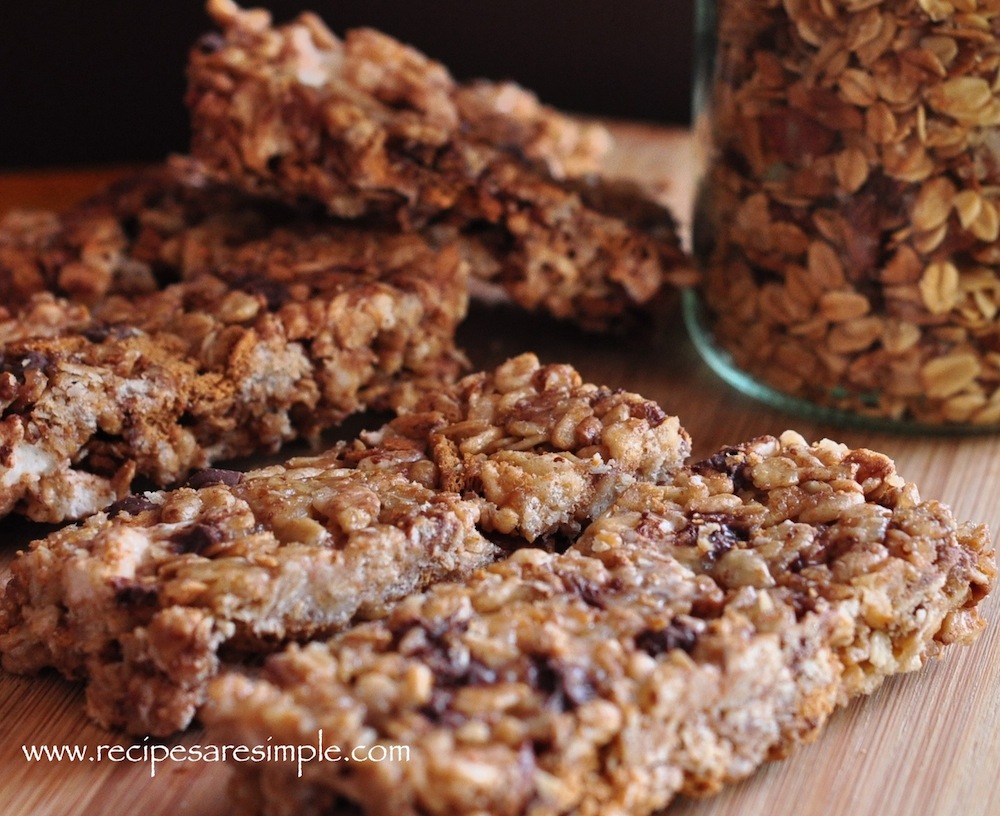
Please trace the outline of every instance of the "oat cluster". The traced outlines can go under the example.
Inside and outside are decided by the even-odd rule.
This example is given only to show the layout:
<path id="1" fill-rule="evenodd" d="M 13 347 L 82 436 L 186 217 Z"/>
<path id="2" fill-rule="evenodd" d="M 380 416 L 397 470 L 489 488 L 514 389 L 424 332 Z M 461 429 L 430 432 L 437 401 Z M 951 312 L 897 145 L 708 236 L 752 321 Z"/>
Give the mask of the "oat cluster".
<path id="1" fill-rule="evenodd" d="M 869 415 L 937 424 L 996 425 L 1000 420 L 1000 280 L 996 247 L 1000 226 L 996 145 L 1000 114 L 995 83 L 1000 62 L 1000 7 L 992 0 L 862 0 L 832 3 L 821 0 L 725 2 L 718 2 L 718 50 L 714 89 L 699 136 L 711 149 L 698 204 L 698 253 L 704 264 L 704 295 L 710 331 L 739 368 L 781 391 L 824 405 Z"/>

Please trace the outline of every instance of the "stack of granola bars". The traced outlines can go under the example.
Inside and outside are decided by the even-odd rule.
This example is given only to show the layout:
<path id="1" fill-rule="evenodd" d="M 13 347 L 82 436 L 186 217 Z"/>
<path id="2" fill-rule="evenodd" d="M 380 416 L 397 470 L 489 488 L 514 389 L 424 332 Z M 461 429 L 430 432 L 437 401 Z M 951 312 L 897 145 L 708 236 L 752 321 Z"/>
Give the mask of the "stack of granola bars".
<path id="1" fill-rule="evenodd" d="M 920 496 L 883 455 L 788 433 L 731 446 L 696 464 L 681 421 L 641 395 L 587 382 L 573 368 L 526 354 L 471 375 L 455 339 L 474 280 L 500 288 L 512 302 L 609 331 L 692 276 L 669 213 L 632 188 L 592 176 L 607 134 L 541 105 L 513 84 L 456 83 L 442 66 L 380 33 L 363 29 L 338 39 L 311 13 L 277 27 L 266 12 L 210 0 L 220 31 L 202 38 L 190 56 L 193 152 L 117 185 L 67 213 L 12 213 L 0 224 L 0 284 L 8 307 L 1 326 L 0 513 L 69 523 L 20 553 L 0 585 L 0 655 L 5 670 L 26 673 L 50 667 L 87 683 L 87 711 L 94 721 L 135 734 L 169 736 L 199 720 L 213 738 L 242 744 L 307 743 L 322 729 L 342 746 L 408 746 L 407 762 L 288 764 L 243 766 L 233 796 L 249 813 L 652 813 L 679 793 L 708 794 L 815 735 L 836 707 L 980 632 L 979 603 L 992 586 L 996 563 L 987 530 Z M 324 451 L 246 472 L 211 466 L 221 460 L 309 438 L 370 407 L 396 416 Z"/>

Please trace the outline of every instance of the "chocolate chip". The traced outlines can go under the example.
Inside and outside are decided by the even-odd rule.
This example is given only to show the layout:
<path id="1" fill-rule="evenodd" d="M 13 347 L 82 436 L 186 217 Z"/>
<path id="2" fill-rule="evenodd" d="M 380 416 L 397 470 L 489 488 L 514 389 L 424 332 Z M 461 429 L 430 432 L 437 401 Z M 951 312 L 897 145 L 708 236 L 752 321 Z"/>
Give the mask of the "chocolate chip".
<path id="1" fill-rule="evenodd" d="M 101 343 L 109 338 L 120 340 L 139 335 L 140 331 L 136 327 L 120 324 L 112 324 L 96 323 L 83 330 L 82 334 L 85 338 L 94 343 Z"/>
<path id="2" fill-rule="evenodd" d="M 149 586 L 138 583 L 128 582 L 120 578 L 114 585 L 116 603 L 133 608 L 142 607 L 148 608 L 157 606 L 159 592 L 157 586 Z"/>
<path id="3" fill-rule="evenodd" d="M 607 606 L 606 597 L 608 588 L 594 582 L 576 574 L 570 574 L 563 577 L 563 582 L 567 590 L 575 593 L 589 606 L 599 609 L 603 609 Z"/>
<path id="4" fill-rule="evenodd" d="M 651 427 L 657 428 L 668 418 L 668 414 L 659 406 L 655 403 L 651 402 L 643 402 L 638 406 L 638 410 L 642 413 L 637 418 L 645 419 Z"/>
<path id="5" fill-rule="evenodd" d="M 486 685 L 496 682 L 498 678 L 496 672 L 481 662 L 466 658 L 456 661 L 456 653 L 440 641 L 433 641 L 411 654 L 416 657 L 434 673 L 435 686 L 428 702 L 421 710 L 424 715 L 434 722 L 447 727 L 457 728 L 465 722 L 466 716 L 450 709 L 457 689 L 473 685 Z"/>
<path id="6" fill-rule="evenodd" d="M 21 366 L 23 370 L 39 370 L 43 369 L 51 363 L 50 358 L 45 354 L 39 351 L 33 350 L 27 353 L 21 360 Z"/>
<path id="7" fill-rule="evenodd" d="M 189 553 L 201 554 L 210 547 L 223 540 L 224 536 L 219 528 L 199 523 L 177 533 L 169 539 L 175 546 L 175 551 L 179 554 Z"/>
<path id="8" fill-rule="evenodd" d="M 3 354 L 0 358 L 0 368 L 11 373 L 18 378 L 23 379 L 25 372 L 34 370 L 41 371 L 51 364 L 51 359 L 46 353 L 33 349 L 21 354 Z"/>
<path id="9" fill-rule="evenodd" d="M 141 494 L 130 494 L 108 506 L 107 513 L 109 518 L 113 518 L 123 512 L 133 516 L 145 511 L 157 508 L 156 504 L 145 496 Z"/>
<path id="10" fill-rule="evenodd" d="M 190 488 L 197 489 L 213 485 L 220 484 L 228 486 L 233 486 L 241 482 L 243 475 L 241 471 L 217 468 L 207 468 L 193 473 L 184 485 Z"/>
<path id="11" fill-rule="evenodd" d="M 745 452 L 737 447 L 730 447 L 719 451 L 712 456 L 693 465 L 692 469 L 697 473 L 706 475 L 712 472 L 720 473 L 728 476 L 732 479 L 734 491 L 738 491 L 754 487 L 746 461 Z"/>
<path id="12" fill-rule="evenodd" d="M 454 649 L 445 639 L 428 639 L 424 646 L 412 654 L 431 669 L 439 683 L 458 687 L 466 684 L 469 665 L 463 651 Z"/>
<path id="13" fill-rule="evenodd" d="M 141 229 L 141 223 L 139 219 L 136 215 L 129 215 L 122 218 L 119 223 L 123 233 L 130 242 L 134 242 L 139 236 Z"/>
<path id="14" fill-rule="evenodd" d="M 667 653 L 676 649 L 689 653 L 694 649 L 697 641 L 697 633 L 692 629 L 677 621 L 672 621 L 666 628 L 657 630 L 649 629 L 640 632 L 635 638 L 635 646 L 653 657 Z"/>
<path id="15" fill-rule="evenodd" d="M 91 342 L 96 343 L 101 343 L 110 335 L 110 327 L 104 325 L 96 324 L 83 330 L 82 333 L 85 338 Z"/>
<path id="16" fill-rule="evenodd" d="M 528 684 L 546 696 L 548 705 L 560 711 L 568 711 L 596 697 L 596 691 L 585 668 L 576 665 L 563 663 L 550 655 L 533 655 L 530 659 L 527 680 Z"/>
<path id="17" fill-rule="evenodd" d="M 264 278 L 250 274 L 237 276 L 233 282 L 233 286 L 251 295 L 262 297 L 265 301 L 270 311 L 276 311 L 289 301 L 289 293 L 287 285 L 275 280 Z"/>
<path id="18" fill-rule="evenodd" d="M 717 452 L 710 457 L 694 464 L 693 468 L 700 473 L 707 471 L 712 471 L 729 475 L 743 462 L 739 455 L 739 450 L 735 448 L 727 448 Z"/>
<path id="19" fill-rule="evenodd" d="M 457 639 L 468 628 L 468 620 L 449 617 L 442 618 L 411 619 L 391 628 L 395 646 L 408 656 L 417 658 L 433 672 L 437 686 L 454 688 L 470 685 L 494 682 L 497 676 L 489 667 L 473 659 Z"/>
<path id="20" fill-rule="evenodd" d="M 673 537 L 677 546 L 697 547 L 705 538 L 712 545 L 704 554 L 706 566 L 715 562 L 731 549 L 749 541 L 751 530 L 749 524 L 742 520 L 725 514 L 693 514 L 690 524 L 681 530 Z"/>
<path id="21" fill-rule="evenodd" d="M 450 728 L 458 728 L 464 723 L 466 718 L 459 712 L 451 710 L 451 705 L 455 694 L 449 689 L 435 688 L 431 693 L 429 701 L 420 710 L 423 715 L 436 724 Z"/>
<path id="22" fill-rule="evenodd" d="M 339 816 L 363 816 L 367 813 L 367 809 L 358 803 L 342 795 L 338 795 L 332 803 L 328 812 L 339 814 Z"/>
<path id="23" fill-rule="evenodd" d="M 847 535 L 831 536 L 830 528 L 826 527 L 819 529 L 811 544 L 798 554 L 789 569 L 794 572 L 799 572 L 807 567 L 822 565 L 830 566 L 859 544 L 857 537 Z"/>
<path id="24" fill-rule="evenodd" d="M 727 521 L 717 521 L 711 518 L 706 518 L 706 521 L 713 522 L 718 525 L 711 530 L 707 537 L 712 546 L 707 555 L 711 561 L 716 561 L 727 552 L 747 540 L 748 535 L 746 530 L 740 529 Z"/>

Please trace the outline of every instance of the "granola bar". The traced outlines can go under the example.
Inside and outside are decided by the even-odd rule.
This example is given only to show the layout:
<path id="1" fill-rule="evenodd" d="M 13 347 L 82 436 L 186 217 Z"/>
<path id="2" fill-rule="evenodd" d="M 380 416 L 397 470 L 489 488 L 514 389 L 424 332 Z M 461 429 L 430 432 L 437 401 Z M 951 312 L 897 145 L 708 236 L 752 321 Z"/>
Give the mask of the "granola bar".
<path id="1" fill-rule="evenodd" d="M 439 579 L 456 579 L 530 541 L 575 534 L 639 480 L 666 478 L 690 452 L 686 433 L 656 405 L 635 395 L 586 384 L 569 365 L 543 365 L 532 355 L 525 355 L 426 395 L 416 408 L 351 444 L 341 443 L 323 454 L 249 472 L 206 470 L 180 489 L 129 495 L 77 527 L 57 531 L 17 558 L 0 601 L 0 652 L 6 670 L 28 673 L 51 665 L 70 677 L 87 678 L 88 711 L 98 722 L 140 733 L 165 734 L 187 726 L 203 695 L 206 681 L 219 670 L 221 655 L 254 655 L 284 642 L 323 636 L 355 619 L 382 616 L 395 599 Z"/>
<path id="2" fill-rule="evenodd" d="M 498 550 L 476 531 L 477 508 L 454 494 L 436 493 L 389 472 L 346 469 L 320 459 L 305 458 L 249 473 L 214 470 L 198 471 L 190 487 L 130 495 L 83 523 L 53 533 L 16 559 L 0 607 L 0 650 L 5 670 L 26 673 L 52 665 L 69 678 L 87 678 L 87 713 L 103 726 L 120 726 L 132 732 L 165 735 L 187 726 L 204 696 L 205 682 L 219 671 L 222 649 L 229 660 L 266 652 L 285 641 L 332 633 L 358 616 L 378 615 L 394 599 L 442 577 L 459 577 L 496 557 Z"/>
<path id="3" fill-rule="evenodd" d="M 408 752 L 394 761 L 251 762 L 235 768 L 234 794 L 245 811 L 273 815 L 335 812 L 472 814 L 654 813 L 679 793 L 706 795 L 815 735 L 838 704 L 873 689 L 889 673 L 914 669 L 947 644 L 973 641 L 982 625 L 975 608 L 995 578 L 994 556 L 984 527 L 958 523 L 942 504 L 920 501 L 916 489 L 903 483 L 886 457 L 825 442 L 810 446 L 794 433 L 730 448 L 687 469 L 666 485 L 639 484 L 562 555 L 528 548 L 476 572 L 466 583 L 441 583 L 402 602 L 384 619 L 359 625 L 325 642 L 292 647 L 268 659 L 259 676 L 231 673 L 214 680 L 203 715 L 212 738 L 243 744 L 315 745 L 319 731 L 353 760 L 391 756 L 388 750 L 405 746 Z"/>
<path id="4" fill-rule="evenodd" d="M 85 241 L 78 255 L 89 274 L 66 277 L 70 264 L 46 264 L 45 258 L 66 258 L 61 239 L 40 255 L 36 268 L 43 283 L 79 300 L 97 299 L 89 309 L 42 293 L 0 325 L 0 405 L 0 514 L 21 513 L 44 522 L 83 517 L 122 496 L 136 476 L 166 487 L 214 461 L 277 448 L 292 438 L 310 438 L 363 408 L 396 409 L 412 405 L 423 390 L 453 381 L 465 363 L 454 344 L 454 333 L 467 305 L 467 269 L 456 246 L 434 244 L 417 235 L 340 226 L 283 212 L 273 213 L 233 202 L 231 208 L 202 210 L 206 198 L 192 188 L 182 164 L 131 182 L 122 193 L 107 196 L 116 205 L 88 204 L 86 224 L 113 223 L 120 249 L 91 253 Z M 100 290 L 75 290 L 73 280 L 103 281 Z M 220 191 L 206 196 L 215 203 L 232 197 Z"/>
<path id="5" fill-rule="evenodd" d="M 375 183 L 360 185 L 361 180 L 380 178 L 384 196 L 402 193 L 405 169 L 391 165 L 407 154 L 416 159 L 455 142 L 485 143 L 524 162 L 544 165 L 554 177 L 573 177 L 595 171 L 612 141 L 603 126 L 579 121 L 541 104 L 535 95 L 511 82 L 456 82 L 443 65 L 383 33 L 369 28 L 352 29 L 341 41 L 314 13 L 304 13 L 286 25 L 273 27 L 270 13 L 262 9 L 244 10 L 229 0 L 208 0 L 208 12 L 223 31 L 203 36 L 191 53 L 189 98 L 195 118 L 194 141 L 206 149 L 216 132 L 229 138 L 218 154 L 241 146 L 252 150 L 242 159 L 228 157 L 232 163 L 247 161 L 248 169 L 263 170 L 268 163 L 286 162 L 289 171 L 309 174 L 309 164 L 317 163 L 316 171 L 332 169 L 319 163 L 329 145 L 313 144 L 311 161 L 294 168 L 286 151 L 295 141 L 342 136 L 348 172 L 357 176 L 358 186 L 371 194 L 372 202 L 330 195 L 331 210 L 339 215 L 354 216 L 379 197 Z M 320 126 L 327 120 L 325 134 L 307 132 Z M 342 189 L 336 180 L 329 179 L 330 191 Z M 230 104 L 238 98 L 253 109 Z"/>
<path id="6" fill-rule="evenodd" d="M 209 182 L 188 158 L 171 155 L 165 163 L 124 177 L 64 212 L 13 210 L 0 218 L 0 293 L 8 311 L 24 305 L 33 294 L 49 292 L 92 307 L 110 294 L 134 295 L 156 291 L 165 285 L 213 269 L 213 263 L 231 266 L 236 259 L 232 253 L 236 247 L 266 236 L 277 227 L 305 219 L 288 210 L 251 203 L 236 192 Z"/>
<path id="7" fill-rule="evenodd" d="M 632 204 L 623 207 L 618 195 L 583 194 L 578 183 L 555 178 L 576 169 L 575 152 L 556 148 L 565 141 L 574 147 L 581 139 L 532 136 L 538 132 L 573 133 L 571 124 L 532 102 L 528 115 L 507 114 L 498 99 L 511 90 L 488 85 L 458 86 L 442 65 L 376 31 L 352 30 L 341 41 L 313 14 L 304 14 L 291 23 L 275 27 L 264 10 L 243 11 L 229 0 L 210 0 L 209 10 L 223 31 L 203 38 L 190 56 L 188 101 L 193 123 L 192 153 L 213 177 L 253 194 L 289 202 L 316 201 L 341 218 L 388 212 L 405 228 L 421 228 L 444 221 L 473 237 L 483 263 L 474 266 L 474 275 L 500 284 L 518 303 L 575 319 L 590 328 L 606 328 L 626 314 L 650 304 L 667 283 L 691 283 L 693 276 L 669 212 L 661 207 L 655 231 L 631 224 Z"/>
<path id="8" fill-rule="evenodd" d="M 658 404 L 633 393 L 585 382 L 570 365 L 542 364 L 534 354 L 522 354 L 499 365 L 495 371 L 467 375 L 452 389 L 427 393 L 413 410 L 350 443 L 342 443 L 335 454 L 358 468 L 391 468 L 428 487 L 478 497 L 482 529 L 531 541 L 556 535 L 571 539 L 636 481 L 667 481 L 690 453 L 690 438 L 675 416 L 667 414 Z"/>
<path id="9" fill-rule="evenodd" d="M 652 199 L 637 183 L 591 176 L 565 182 L 559 186 L 527 176 L 521 168 L 510 164 L 492 166 L 480 175 L 474 199 L 463 200 L 457 221 L 467 219 L 471 227 L 458 231 L 459 244 L 469 262 L 474 284 L 494 298 L 505 298 L 523 308 L 574 322 L 589 330 L 603 331 L 635 325 L 636 316 L 662 312 L 678 287 L 692 285 L 697 279 L 681 249 L 672 212 Z M 480 223 L 479 206 L 489 208 L 491 228 Z"/>
<path id="10" fill-rule="evenodd" d="M 39 260 L 58 239 L 64 227 L 58 213 L 41 210 L 14 210 L 0 218 L 0 289 L 7 309 L 22 304 L 33 294 L 50 288 L 42 270 L 50 264 Z"/>
<path id="11" fill-rule="evenodd" d="M 541 103 L 534 93 L 512 82 L 492 82 L 481 79 L 455 85 L 453 98 L 458 119 L 476 140 L 496 145 L 530 161 L 543 165 L 554 178 L 575 178 L 599 171 L 602 160 L 612 146 L 612 138 L 607 129 L 596 123 L 569 116 Z M 382 39 L 393 53 L 400 45 L 382 34 L 368 31 L 364 36 Z"/>

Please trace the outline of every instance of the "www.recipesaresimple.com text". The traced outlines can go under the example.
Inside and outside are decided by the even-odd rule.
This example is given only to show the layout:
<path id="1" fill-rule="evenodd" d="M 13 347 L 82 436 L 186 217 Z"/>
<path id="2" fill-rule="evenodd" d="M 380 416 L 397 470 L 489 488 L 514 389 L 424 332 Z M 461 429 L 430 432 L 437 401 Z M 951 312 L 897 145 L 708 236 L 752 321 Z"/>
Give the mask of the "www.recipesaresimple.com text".
<path id="1" fill-rule="evenodd" d="M 154 741 L 147 737 L 133 744 L 63 745 L 43 744 L 21 745 L 26 762 L 60 763 L 64 762 L 79 763 L 85 762 L 140 763 L 148 765 L 151 778 L 156 776 L 157 767 L 167 762 L 215 763 L 221 762 L 252 763 L 284 762 L 296 764 L 298 777 L 302 776 L 305 765 L 315 762 L 407 762 L 410 757 L 409 745 L 359 745 L 347 748 L 325 742 L 323 731 L 319 730 L 313 743 L 295 744 L 275 744 L 270 737 L 265 743 L 256 745 L 220 744 L 169 745 Z"/>

